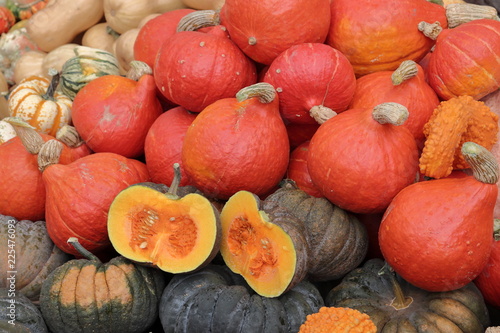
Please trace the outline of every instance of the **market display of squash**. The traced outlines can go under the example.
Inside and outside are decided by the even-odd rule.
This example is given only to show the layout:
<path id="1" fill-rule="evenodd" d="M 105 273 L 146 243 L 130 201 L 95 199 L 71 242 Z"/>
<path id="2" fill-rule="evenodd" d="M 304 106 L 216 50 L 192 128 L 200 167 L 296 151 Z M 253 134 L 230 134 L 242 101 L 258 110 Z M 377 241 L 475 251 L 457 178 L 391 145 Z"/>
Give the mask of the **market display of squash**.
<path id="1" fill-rule="evenodd" d="M 291 0 L 277 1 L 237 0 L 0 0 L 0 255 L 0 332 L 78 332 L 221 333 L 375 332 L 488 333 L 500 327 L 498 233 L 500 206 L 498 166 L 500 159 L 500 21 L 498 0 Z M 17 304 L 14 315 L 7 305 Z"/>

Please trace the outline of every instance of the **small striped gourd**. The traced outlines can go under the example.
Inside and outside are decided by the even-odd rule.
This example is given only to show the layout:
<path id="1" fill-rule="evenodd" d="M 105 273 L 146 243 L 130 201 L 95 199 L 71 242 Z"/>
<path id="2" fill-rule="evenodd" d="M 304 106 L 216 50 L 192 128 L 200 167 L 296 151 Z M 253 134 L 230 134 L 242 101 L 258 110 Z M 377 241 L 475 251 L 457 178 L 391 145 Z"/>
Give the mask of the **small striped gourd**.
<path id="1" fill-rule="evenodd" d="M 73 100 L 79 90 L 85 86 L 89 82 L 98 77 L 106 75 L 120 75 L 118 64 L 118 61 L 112 53 L 102 50 L 83 46 L 74 49 L 76 55 L 65 62 L 62 68 L 61 77 L 61 91 L 66 95 Z"/>
<path id="2" fill-rule="evenodd" d="M 55 136 L 57 131 L 63 126 L 71 122 L 71 118 L 72 100 L 68 97 L 56 89 L 59 81 L 59 73 L 56 72 L 51 81 L 47 78 L 38 76 L 31 76 L 24 79 L 11 91 L 8 101 L 8 105 L 10 116 L 15 117 L 19 117 L 43 133 Z"/>

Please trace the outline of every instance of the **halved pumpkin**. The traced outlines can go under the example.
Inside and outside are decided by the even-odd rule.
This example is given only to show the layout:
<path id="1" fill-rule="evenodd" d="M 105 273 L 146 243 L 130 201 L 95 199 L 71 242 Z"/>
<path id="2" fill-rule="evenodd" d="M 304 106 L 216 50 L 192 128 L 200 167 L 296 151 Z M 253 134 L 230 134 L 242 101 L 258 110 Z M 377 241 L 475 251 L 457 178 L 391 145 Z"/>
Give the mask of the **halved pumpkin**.
<path id="1" fill-rule="evenodd" d="M 278 209 L 267 211 L 262 210 L 259 198 L 251 192 L 245 191 L 239 191 L 229 198 L 221 211 L 222 237 L 220 252 L 226 264 L 233 272 L 241 275 L 255 292 L 262 296 L 271 297 L 277 297 L 293 287 L 305 278 L 307 273 L 308 249 L 303 223 L 282 209 Z"/>
<path id="2" fill-rule="evenodd" d="M 209 200 L 197 193 L 190 193 L 182 197 L 170 191 L 165 193 L 157 187 L 146 184 L 135 184 L 120 192 L 115 198 L 110 207 L 108 215 L 108 231 L 111 242 L 117 252 L 123 256 L 136 262 L 151 264 L 166 272 L 173 273 L 181 273 L 190 272 L 200 268 L 211 262 L 219 251 L 220 237 L 221 231 L 219 213 Z"/>

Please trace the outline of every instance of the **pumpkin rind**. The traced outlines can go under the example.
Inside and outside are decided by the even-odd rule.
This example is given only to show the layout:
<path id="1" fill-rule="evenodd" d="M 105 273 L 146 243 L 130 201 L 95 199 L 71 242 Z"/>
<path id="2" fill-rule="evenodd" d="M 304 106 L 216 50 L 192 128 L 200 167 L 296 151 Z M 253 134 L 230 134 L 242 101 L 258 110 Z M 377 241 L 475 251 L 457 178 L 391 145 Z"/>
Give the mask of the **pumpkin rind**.
<path id="1" fill-rule="evenodd" d="M 277 298 L 264 297 L 254 294 L 241 277 L 233 273 L 225 266 L 210 265 L 202 270 L 192 273 L 175 275 L 164 290 L 160 303 L 160 319 L 165 333 L 187 333 L 197 331 L 201 326 L 205 332 L 230 333 L 296 333 L 308 314 L 318 311 L 323 304 L 323 299 L 317 288 L 311 282 L 303 281 L 294 288 Z"/>
<path id="2" fill-rule="evenodd" d="M 325 198 L 316 198 L 299 189 L 292 183 L 286 182 L 282 187 L 267 197 L 263 203 L 263 209 L 270 210 L 281 207 L 302 221 L 305 226 L 309 251 L 309 257 L 308 278 L 317 281 L 325 281 L 339 279 L 356 267 L 362 262 L 366 254 L 368 246 L 368 238 L 366 230 L 353 214 L 334 205 Z"/>
<path id="3" fill-rule="evenodd" d="M 384 261 L 380 259 L 370 259 L 362 266 L 355 269 L 344 277 L 341 282 L 328 293 L 325 299 L 326 306 L 347 307 L 356 309 L 369 315 L 380 333 L 426 332 L 431 333 L 451 332 L 468 333 L 482 333 L 489 324 L 488 310 L 481 294 L 474 284 L 470 283 L 459 289 L 446 292 L 430 292 L 417 288 L 397 275 L 395 277 L 405 297 L 412 299 L 412 303 L 406 308 L 397 309 L 392 306 L 394 299 L 394 292 L 390 274 L 382 272 Z"/>
<path id="4" fill-rule="evenodd" d="M 71 260 L 53 271 L 43 284 L 40 299 L 41 311 L 51 331 L 64 333 L 77 332 L 116 332 L 129 333 L 145 332 L 156 320 L 158 313 L 158 305 L 166 280 L 161 271 L 151 268 L 136 265 L 122 257 L 117 257 L 104 264 L 94 260 L 80 259 Z"/>

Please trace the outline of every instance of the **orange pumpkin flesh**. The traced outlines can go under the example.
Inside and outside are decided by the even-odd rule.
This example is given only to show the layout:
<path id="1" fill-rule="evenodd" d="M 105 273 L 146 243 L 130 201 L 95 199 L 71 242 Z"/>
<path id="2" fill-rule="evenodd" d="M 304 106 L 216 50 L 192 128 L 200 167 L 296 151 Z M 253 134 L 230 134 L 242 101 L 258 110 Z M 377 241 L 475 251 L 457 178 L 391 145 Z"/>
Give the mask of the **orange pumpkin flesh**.
<path id="1" fill-rule="evenodd" d="M 260 208 L 260 201 L 253 193 L 246 191 L 239 191 L 230 198 L 224 206 L 221 213 L 222 231 L 222 238 L 220 252 L 226 264 L 233 272 L 242 275 L 251 288 L 261 296 L 274 297 L 282 294 L 305 276 L 302 272 L 302 265 L 307 259 L 307 245 L 302 246 L 301 240 L 296 234 L 289 231 L 286 226 L 279 224 Z"/>
<path id="2" fill-rule="evenodd" d="M 181 198 L 175 195 L 163 193 L 146 185 L 136 184 L 122 191 L 116 196 L 110 207 L 108 218 L 108 231 L 111 242 L 118 253 L 129 259 L 143 263 L 149 263 L 167 272 L 174 273 L 180 273 L 194 271 L 212 260 L 219 248 L 219 220 L 218 213 L 213 207 L 209 200 L 199 194 L 191 193 Z"/>

